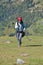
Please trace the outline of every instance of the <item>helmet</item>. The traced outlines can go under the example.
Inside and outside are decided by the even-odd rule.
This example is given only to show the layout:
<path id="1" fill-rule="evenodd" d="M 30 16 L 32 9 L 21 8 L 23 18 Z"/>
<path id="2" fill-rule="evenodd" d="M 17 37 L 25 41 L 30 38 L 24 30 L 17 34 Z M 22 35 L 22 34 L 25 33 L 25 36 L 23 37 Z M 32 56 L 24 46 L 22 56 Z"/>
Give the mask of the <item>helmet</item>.
<path id="1" fill-rule="evenodd" d="M 22 21 L 22 17 L 20 16 L 16 19 L 21 22 Z"/>

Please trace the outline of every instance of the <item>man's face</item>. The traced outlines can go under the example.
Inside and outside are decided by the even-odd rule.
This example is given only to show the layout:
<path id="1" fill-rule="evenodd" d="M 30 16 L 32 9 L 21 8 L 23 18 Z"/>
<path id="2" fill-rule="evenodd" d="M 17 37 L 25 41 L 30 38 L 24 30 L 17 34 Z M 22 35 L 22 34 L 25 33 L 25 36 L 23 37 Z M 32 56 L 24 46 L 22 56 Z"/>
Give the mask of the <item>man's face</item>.
<path id="1" fill-rule="evenodd" d="M 20 19 L 19 22 L 20 23 L 21 23 Z"/>

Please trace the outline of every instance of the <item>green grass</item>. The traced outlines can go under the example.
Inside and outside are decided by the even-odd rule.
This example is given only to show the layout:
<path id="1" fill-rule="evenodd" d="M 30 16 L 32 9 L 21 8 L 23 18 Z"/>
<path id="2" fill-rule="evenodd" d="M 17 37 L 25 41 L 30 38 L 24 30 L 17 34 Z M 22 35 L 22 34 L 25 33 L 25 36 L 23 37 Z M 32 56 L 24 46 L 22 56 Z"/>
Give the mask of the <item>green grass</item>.
<path id="1" fill-rule="evenodd" d="M 16 65 L 16 60 L 19 58 L 24 59 L 22 60 L 26 61 L 26 64 L 20 64 L 23 65 L 43 65 L 43 36 L 30 36 L 26 37 L 26 35 L 22 40 L 22 45 L 19 49 L 18 46 L 16 37 L 12 37 L 4 36 L 2 37 L 0 37 L 0 65 Z M 22 53 L 27 53 L 29 55 L 27 57 L 21 56 Z M 7 41 L 11 41 L 9 44 L 5 42 Z"/>

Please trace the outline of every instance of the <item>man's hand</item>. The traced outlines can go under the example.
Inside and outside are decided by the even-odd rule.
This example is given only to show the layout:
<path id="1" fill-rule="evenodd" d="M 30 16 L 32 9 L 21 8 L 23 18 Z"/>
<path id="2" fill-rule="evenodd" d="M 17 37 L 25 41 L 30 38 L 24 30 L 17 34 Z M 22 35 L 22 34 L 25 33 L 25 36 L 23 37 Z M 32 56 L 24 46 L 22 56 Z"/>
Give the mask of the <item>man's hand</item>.
<path id="1" fill-rule="evenodd" d="M 25 32 L 25 28 L 24 27 L 23 32 Z"/>

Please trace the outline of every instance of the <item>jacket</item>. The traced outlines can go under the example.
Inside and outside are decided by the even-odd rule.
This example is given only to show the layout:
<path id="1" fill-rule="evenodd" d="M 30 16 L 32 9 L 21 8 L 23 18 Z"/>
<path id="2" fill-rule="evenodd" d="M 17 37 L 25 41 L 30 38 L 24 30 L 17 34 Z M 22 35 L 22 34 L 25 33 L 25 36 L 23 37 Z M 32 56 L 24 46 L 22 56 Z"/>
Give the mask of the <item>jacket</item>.
<path id="1" fill-rule="evenodd" d="M 15 26 L 16 31 L 20 32 L 25 31 L 25 28 L 24 23 L 21 23 L 17 22 L 16 21 Z"/>

